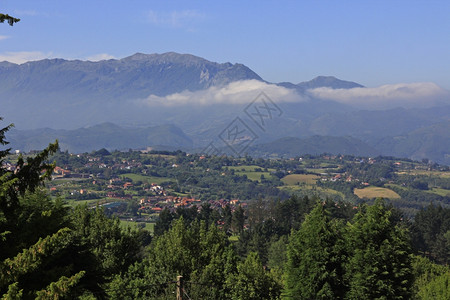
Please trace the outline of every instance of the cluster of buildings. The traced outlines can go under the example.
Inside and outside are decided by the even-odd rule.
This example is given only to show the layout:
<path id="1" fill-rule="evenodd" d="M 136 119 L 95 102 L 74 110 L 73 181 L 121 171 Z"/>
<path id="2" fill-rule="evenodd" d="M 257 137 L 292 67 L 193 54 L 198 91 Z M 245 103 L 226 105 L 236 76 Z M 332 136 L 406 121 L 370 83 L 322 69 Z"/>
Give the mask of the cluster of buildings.
<path id="1" fill-rule="evenodd" d="M 158 213 L 165 208 L 168 208 L 172 210 L 175 210 L 180 207 L 187 208 L 194 207 L 200 208 L 201 204 L 205 202 L 199 199 L 186 197 L 168 196 L 150 196 L 139 200 L 140 206 L 139 211 L 147 213 Z M 239 205 L 244 207 L 248 204 L 242 203 L 237 199 L 231 200 L 219 199 L 221 200 L 211 200 L 207 201 L 213 209 L 221 209 L 228 205 L 233 209 L 234 208 Z"/>

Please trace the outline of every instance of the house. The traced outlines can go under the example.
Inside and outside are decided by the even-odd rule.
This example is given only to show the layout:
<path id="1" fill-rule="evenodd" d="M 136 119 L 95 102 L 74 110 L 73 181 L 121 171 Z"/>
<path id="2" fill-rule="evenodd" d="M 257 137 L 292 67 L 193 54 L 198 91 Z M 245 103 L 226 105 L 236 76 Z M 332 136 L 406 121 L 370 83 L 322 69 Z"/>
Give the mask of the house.
<path id="1" fill-rule="evenodd" d="M 134 186 L 131 182 L 126 182 L 123 186 L 124 189 L 127 189 Z"/>

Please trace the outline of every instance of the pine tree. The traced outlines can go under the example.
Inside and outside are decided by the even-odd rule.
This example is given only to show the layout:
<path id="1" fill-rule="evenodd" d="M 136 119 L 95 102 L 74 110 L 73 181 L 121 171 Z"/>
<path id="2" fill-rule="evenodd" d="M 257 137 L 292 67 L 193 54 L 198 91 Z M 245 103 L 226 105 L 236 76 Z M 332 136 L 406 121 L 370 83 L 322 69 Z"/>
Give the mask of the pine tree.
<path id="1" fill-rule="evenodd" d="M 57 299 L 71 294 L 73 289 L 84 275 L 83 271 L 74 271 L 70 264 L 62 264 L 62 257 L 66 256 L 72 247 L 73 241 L 72 230 L 65 228 L 67 212 L 60 201 L 51 201 L 46 194 L 39 190 L 45 179 L 50 178 L 54 165 L 47 163 L 48 156 L 56 152 L 59 144 L 55 142 L 34 157 L 19 157 L 13 169 L 7 169 L 2 166 L 10 149 L 0 151 L 0 294 L 6 299 L 21 299 L 48 298 Z M 0 145 L 7 145 L 4 134 L 13 126 L 10 125 L 0 130 Z"/>
<path id="2" fill-rule="evenodd" d="M 392 210 L 387 208 L 383 200 L 378 199 L 372 206 L 364 206 L 359 213 L 355 215 L 354 219 L 347 232 L 348 249 L 350 256 L 346 269 L 346 274 L 349 284 L 348 299 L 409 299 L 412 293 L 411 288 L 413 281 L 411 262 L 411 250 L 407 231 L 400 223 L 396 224 L 392 218 Z"/>
<path id="3" fill-rule="evenodd" d="M 232 217 L 231 226 L 233 232 L 236 233 L 240 233 L 243 231 L 245 220 L 244 209 L 240 206 L 238 206 L 234 212 Z"/>
<path id="4" fill-rule="evenodd" d="M 343 281 L 343 268 L 344 246 L 342 238 L 342 225 L 330 219 L 327 212 L 323 207 L 322 203 L 318 203 L 305 220 L 298 231 L 294 231 L 291 235 L 287 253 L 287 261 L 285 269 L 285 293 L 291 299 L 342 299 L 345 292 L 345 285 Z"/>
<path id="5" fill-rule="evenodd" d="M 227 283 L 231 291 L 230 295 L 230 299 L 237 300 L 250 300 L 273 299 L 279 299 L 281 294 L 281 287 L 278 282 L 274 279 L 270 273 L 265 270 L 256 252 L 250 252 L 246 259 L 237 265 L 237 273 L 229 276 Z"/>

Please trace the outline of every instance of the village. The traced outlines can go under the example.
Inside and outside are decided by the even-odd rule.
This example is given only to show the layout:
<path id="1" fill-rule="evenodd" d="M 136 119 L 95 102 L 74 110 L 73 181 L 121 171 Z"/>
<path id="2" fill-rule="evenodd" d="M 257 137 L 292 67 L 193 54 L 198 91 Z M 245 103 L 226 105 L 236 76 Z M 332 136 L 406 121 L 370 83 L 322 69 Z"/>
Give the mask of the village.
<path id="1" fill-rule="evenodd" d="M 228 205 L 233 211 L 239 206 L 246 208 L 251 200 L 264 199 L 287 199 L 291 194 L 304 195 L 316 195 L 337 201 L 342 200 L 358 203 L 379 197 L 391 199 L 393 203 L 411 210 L 411 214 L 419 208 L 419 203 L 403 201 L 413 186 L 421 202 L 434 201 L 447 205 L 450 193 L 446 167 L 422 162 L 379 157 L 373 158 L 323 154 L 318 156 L 307 155 L 288 159 L 274 159 L 222 157 L 210 157 L 178 151 L 173 152 L 163 151 L 139 150 L 122 152 L 118 151 L 109 152 L 105 148 L 91 153 L 75 154 L 61 152 L 51 158 L 55 165 L 52 180 L 47 183 L 47 187 L 53 197 L 61 197 L 71 206 L 82 204 L 91 207 L 101 206 L 110 213 L 123 219 L 141 222 L 154 222 L 164 208 L 174 212 L 179 208 L 189 208 L 196 207 L 199 211 L 203 203 L 208 203 L 212 209 L 221 210 Z M 5 168 L 10 169 L 15 168 L 5 160 Z"/>

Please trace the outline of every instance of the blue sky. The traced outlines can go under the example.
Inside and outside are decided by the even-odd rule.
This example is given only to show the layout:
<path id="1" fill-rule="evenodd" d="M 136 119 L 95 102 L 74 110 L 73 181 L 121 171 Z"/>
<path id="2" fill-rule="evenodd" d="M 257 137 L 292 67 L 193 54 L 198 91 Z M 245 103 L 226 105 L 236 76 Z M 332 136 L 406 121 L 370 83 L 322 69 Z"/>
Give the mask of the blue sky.
<path id="1" fill-rule="evenodd" d="M 5 24 L 0 24 L 0 59 L 20 62 L 50 57 L 81 59 L 121 58 L 138 52 L 147 53 L 161 53 L 171 51 L 194 54 L 212 61 L 222 62 L 243 63 L 270 82 L 290 81 L 294 83 L 309 80 L 318 75 L 332 75 L 342 79 L 354 81 L 370 87 L 396 83 L 433 82 L 446 89 L 450 89 L 450 1 L 252 1 L 183 1 L 93 0 L 89 1 L 43 0 L 6 1 L 0 0 L 0 11 L 21 18 L 21 22 L 11 27 Z"/>

